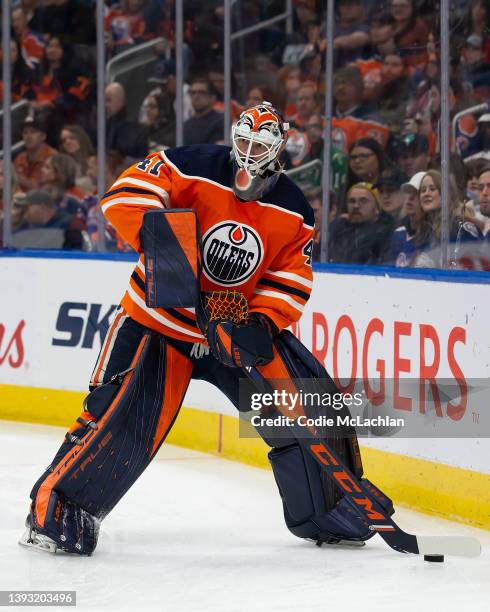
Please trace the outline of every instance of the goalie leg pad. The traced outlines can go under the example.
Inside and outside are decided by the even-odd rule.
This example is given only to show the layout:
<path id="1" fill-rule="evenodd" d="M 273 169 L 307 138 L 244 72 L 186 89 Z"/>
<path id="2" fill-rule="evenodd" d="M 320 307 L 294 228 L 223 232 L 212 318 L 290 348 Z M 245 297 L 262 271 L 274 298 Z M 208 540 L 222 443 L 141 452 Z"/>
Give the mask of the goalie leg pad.
<path id="1" fill-rule="evenodd" d="M 127 372 L 123 373 L 121 384 L 106 384 L 96 388 L 87 398 L 82 420 L 86 425 L 82 428 L 70 430 L 67 440 L 59 450 L 50 468 L 36 484 L 31 495 L 33 501 L 32 521 L 35 530 L 53 539 L 61 548 L 68 549 L 68 543 L 60 537 L 67 533 L 66 520 L 71 520 L 70 542 L 81 542 L 78 524 L 100 521 L 105 517 L 141 474 L 151 461 L 170 430 L 177 415 L 192 373 L 192 362 L 169 344 L 163 336 L 148 332 L 143 335 Z M 96 537 L 86 539 L 81 549 L 72 550 L 81 554 L 89 554 L 97 542 Z"/>
<path id="2" fill-rule="evenodd" d="M 342 540 L 366 540 L 376 533 L 369 529 L 369 525 L 350 502 L 344 497 L 337 501 L 333 508 L 329 508 L 325 495 L 320 468 L 314 459 L 304 452 L 301 446 L 295 444 L 288 447 L 270 451 L 269 458 L 277 485 L 282 499 L 285 521 L 289 530 L 298 537 L 312 539 L 316 541 L 333 543 Z M 387 505 L 392 503 L 385 497 Z"/>
<path id="3" fill-rule="evenodd" d="M 298 536 L 328 542 L 343 540 L 366 540 L 374 534 L 364 519 L 312 457 L 297 441 L 292 439 L 288 446 L 263 436 L 267 442 L 274 447 L 268 455 L 283 502 L 285 521 L 291 532 Z M 338 389 L 324 368 L 312 354 L 289 331 L 283 331 L 275 340 L 274 360 L 270 364 L 256 369 L 264 379 L 290 387 L 294 381 L 305 391 L 336 393 Z M 362 462 L 354 428 L 339 427 L 326 429 L 320 434 L 342 459 L 347 467 L 359 478 L 363 476 Z M 391 501 L 370 483 L 379 502 L 389 513 L 393 512 Z M 349 415 L 348 407 L 344 406 L 340 412 Z M 324 407 L 322 411 L 329 411 L 330 407 Z M 283 382 L 288 377 L 293 380 Z"/>

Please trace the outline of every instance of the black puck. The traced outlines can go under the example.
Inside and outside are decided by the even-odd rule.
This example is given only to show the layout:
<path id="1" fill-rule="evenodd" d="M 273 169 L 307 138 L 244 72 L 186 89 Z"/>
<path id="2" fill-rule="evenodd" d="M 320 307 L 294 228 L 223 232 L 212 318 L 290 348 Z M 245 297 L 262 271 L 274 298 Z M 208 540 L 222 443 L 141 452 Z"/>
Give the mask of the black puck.
<path id="1" fill-rule="evenodd" d="M 444 562 L 444 555 L 438 554 L 426 554 L 428 555 L 424 555 L 424 561 L 433 562 Z"/>

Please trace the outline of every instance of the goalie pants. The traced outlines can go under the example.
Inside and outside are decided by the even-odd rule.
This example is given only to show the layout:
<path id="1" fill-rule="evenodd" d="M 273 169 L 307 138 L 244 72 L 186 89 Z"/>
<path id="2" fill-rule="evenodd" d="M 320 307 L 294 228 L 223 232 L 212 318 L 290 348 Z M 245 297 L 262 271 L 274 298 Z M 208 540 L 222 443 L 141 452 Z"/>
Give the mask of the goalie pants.
<path id="1" fill-rule="evenodd" d="M 90 381 L 91 392 L 84 403 L 84 410 L 69 430 L 53 460 L 31 490 L 31 520 L 35 528 L 58 542 L 61 548 L 82 554 L 90 554 L 96 546 L 99 521 L 106 516 L 149 464 L 168 434 L 177 416 L 191 378 L 205 380 L 218 387 L 238 409 L 239 381 L 244 375 L 241 370 L 223 366 L 211 354 L 203 354 L 204 345 L 194 345 L 173 340 L 151 331 L 130 318 L 123 310 L 119 309 L 106 336 Z M 371 534 L 367 525 L 339 495 L 329 499 L 324 484 L 324 478 L 316 462 L 293 439 L 265 440 L 272 448 L 269 457 L 283 502 L 286 524 L 295 535 L 322 541 L 334 541 L 340 539 L 367 539 Z"/>

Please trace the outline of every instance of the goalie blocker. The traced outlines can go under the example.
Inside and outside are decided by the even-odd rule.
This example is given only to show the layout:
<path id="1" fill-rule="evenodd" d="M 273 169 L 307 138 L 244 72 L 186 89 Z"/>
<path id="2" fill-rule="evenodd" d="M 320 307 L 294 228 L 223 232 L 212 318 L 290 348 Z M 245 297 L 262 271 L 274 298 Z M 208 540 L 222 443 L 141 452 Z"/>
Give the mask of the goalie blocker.
<path id="1" fill-rule="evenodd" d="M 120 307 L 108 332 L 91 380 L 91 392 L 86 399 L 82 413 L 70 429 L 52 462 L 33 487 L 27 531 L 20 543 L 53 550 L 57 548 L 80 554 L 91 554 L 97 545 L 100 522 L 118 502 L 150 463 L 174 424 L 191 378 L 205 380 L 218 387 L 239 410 L 239 384 L 244 375 L 242 370 L 189 343 L 169 338 L 149 330 L 132 319 Z M 271 448 L 269 457 L 283 502 L 286 524 L 293 534 L 319 542 L 364 541 L 373 535 L 364 519 L 323 476 L 318 466 L 302 449 L 293 437 L 276 439 L 258 430 Z M 197 221 L 191 211 L 158 211 L 159 220 L 151 216 L 151 231 L 142 234 L 145 253 L 156 255 L 154 274 L 155 290 L 146 294 L 152 303 L 175 307 L 189 303 L 190 296 L 198 298 L 197 287 L 200 255 L 196 242 L 195 250 L 187 240 L 185 249 L 180 249 L 182 236 L 198 235 Z M 273 349 L 258 368 L 265 378 L 322 379 L 329 381 L 333 393 L 336 389 L 323 367 L 290 332 L 284 331 L 272 338 Z M 354 432 L 338 432 L 333 442 L 343 460 L 360 477 L 363 470 Z M 163 290 L 177 269 L 181 281 L 173 283 L 173 294 L 167 297 Z M 385 507 L 389 510 L 392 502 L 379 493 Z M 165 236 L 165 245 L 160 244 L 160 236 Z"/>

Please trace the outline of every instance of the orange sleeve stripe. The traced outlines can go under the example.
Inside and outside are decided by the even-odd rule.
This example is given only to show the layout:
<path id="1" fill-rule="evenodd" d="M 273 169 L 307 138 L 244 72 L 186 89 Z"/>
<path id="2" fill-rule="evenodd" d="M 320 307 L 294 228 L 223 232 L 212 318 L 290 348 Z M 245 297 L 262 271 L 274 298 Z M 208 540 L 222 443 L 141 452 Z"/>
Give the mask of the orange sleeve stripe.
<path id="1" fill-rule="evenodd" d="M 305 291 L 311 290 L 313 283 L 312 279 L 313 277 L 311 268 L 309 267 L 306 269 L 302 269 L 301 272 L 305 273 L 309 272 L 308 276 L 304 276 L 301 274 L 297 274 L 288 270 L 273 270 L 269 269 L 264 272 L 264 277 L 279 281 Z"/>
<path id="2" fill-rule="evenodd" d="M 156 208 L 164 208 L 169 206 L 172 178 L 172 170 L 163 162 L 157 153 L 149 156 L 144 160 L 132 166 L 121 174 L 101 201 L 101 207 L 104 214 L 117 231 L 137 252 L 141 252 L 141 245 L 139 237 L 144 213 L 148 210 Z M 155 175 L 150 173 L 156 168 Z"/>
<path id="3" fill-rule="evenodd" d="M 277 291 L 290 295 L 293 299 L 302 303 L 308 301 L 310 294 L 310 290 L 307 290 L 303 287 L 299 287 L 289 283 L 285 283 L 276 279 L 263 277 L 258 282 L 259 288 Z"/>
<path id="4" fill-rule="evenodd" d="M 123 187 L 139 187 L 155 193 L 159 198 L 163 202 L 168 206 L 170 202 L 170 197 L 168 191 L 154 182 L 154 178 L 148 175 L 143 178 L 139 178 L 132 176 L 124 176 L 124 175 L 114 183 L 111 189 Z"/>
<path id="5" fill-rule="evenodd" d="M 306 301 L 301 301 L 287 294 L 276 291 L 265 289 L 260 289 L 256 288 L 253 295 L 268 299 L 262 300 L 265 304 L 269 303 L 272 305 L 280 306 L 277 302 L 271 300 L 276 300 L 280 301 L 281 308 L 285 308 L 284 307 L 283 303 L 286 303 L 291 308 L 297 310 L 301 315 L 303 311 Z"/>

